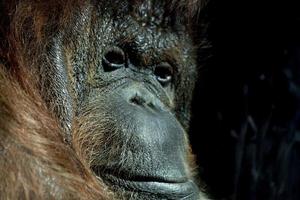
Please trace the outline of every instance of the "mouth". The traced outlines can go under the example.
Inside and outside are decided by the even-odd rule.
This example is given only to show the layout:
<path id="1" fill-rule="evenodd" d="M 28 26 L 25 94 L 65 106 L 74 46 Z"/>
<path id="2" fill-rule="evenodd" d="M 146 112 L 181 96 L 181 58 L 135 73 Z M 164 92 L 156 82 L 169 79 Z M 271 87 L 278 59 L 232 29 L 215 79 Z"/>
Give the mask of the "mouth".
<path id="1" fill-rule="evenodd" d="M 105 183 L 112 187 L 112 189 L 123 189 L 129 192 L 143 193 L 147 195 L 157 196 L 157 199 L 183 199 L 194 200 L 199 199 L 199 191 L 197 185 L 191 180 L 185 177 L 183 178 L 165 178 L 161 176 L 156 176 L 146 175 L 148 176 L 140 175 L 130 175 L 130 177 L 122 176 L 126 173 L 118 173 L 118 175 L 112 174 L 114 173 L 106 173 L 104 174 L 99 174 L 98 177 L 101 177 Z"/>

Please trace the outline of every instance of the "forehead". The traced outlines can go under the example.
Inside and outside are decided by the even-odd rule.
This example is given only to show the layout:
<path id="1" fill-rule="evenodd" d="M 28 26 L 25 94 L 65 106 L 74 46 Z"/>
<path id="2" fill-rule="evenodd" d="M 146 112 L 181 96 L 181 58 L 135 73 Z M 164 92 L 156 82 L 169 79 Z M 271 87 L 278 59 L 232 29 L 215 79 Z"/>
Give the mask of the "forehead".
<path id="1" fill-rule="evenodd" d="M 106 11 L 113 14 L 117 16 L 124 15 L 131 15 L 136 20 L 145 26 L 166 26 L 171 19 L 171 16 L 175 17 L 173 12 L 175 9 L 172 5 L 170 0 L 122 0 L 111 1 L 109 0 L 104 3 L 100 3 L 100 12 Z"/>
<path id="2" fill-rule="evenodd" d="M 106 41 L 112 42 L 131 43 L 137 50 L 142 48 L 144 52 L 151 48 L 162 49 L 174 48 L 182 45 L 181 43 L 186 43 L 189 37 L 186 33 L 185 28 L 180 17 L 176 15 L 165 1 L 153 0 L 148 0 L 144 1 L 138 0 L 132 0 L 130 1 L 121 1 L 117 2 L 115 7 L 103 5 L 99 7 L 98 11 L 102 17 L 100 17 L 99 28 L 100 29 L 99 34 L 105 32 L 113 41 L 108 38 Z M 110 9 L 104 9 L 102 8 L 112 8 Z"/>
<path id="3" fill-rule="evenodd" d="M 164 27 L 168 26 L 171 20 L 171 13 L 168 13 L 169 10 L 164 1 L 158 1 L 148 0 L 146 1 L 141 1 L 135 4 L 129 5 L 129 12 L 134 19 L 139 22 L 142 26 L 155 27 Z"/>

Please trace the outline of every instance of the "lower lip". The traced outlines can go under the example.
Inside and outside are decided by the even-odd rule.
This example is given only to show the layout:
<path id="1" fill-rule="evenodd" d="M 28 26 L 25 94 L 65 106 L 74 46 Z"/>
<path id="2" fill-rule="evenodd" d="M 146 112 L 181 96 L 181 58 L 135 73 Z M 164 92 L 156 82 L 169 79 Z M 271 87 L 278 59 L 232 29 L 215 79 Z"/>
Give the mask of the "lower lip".
<path id="1" fill-rule="evenodd" d="M 112 175 L 106 175 L 106 176 L 102 178 L 109 183 L 113 185 L 117 185 L 120 187 L 130 191 L 140 191 L 146 193 L 158 195 L 161 197 L 165 197 L 166 198 L 170 197 L 173 199 L 199 199 L 199 191 L 196 185 L 193 181 L 189 181 L 177 183 L 160 182 L 156 181 L 134 181 L 122 179 L 116 177 Z"/>

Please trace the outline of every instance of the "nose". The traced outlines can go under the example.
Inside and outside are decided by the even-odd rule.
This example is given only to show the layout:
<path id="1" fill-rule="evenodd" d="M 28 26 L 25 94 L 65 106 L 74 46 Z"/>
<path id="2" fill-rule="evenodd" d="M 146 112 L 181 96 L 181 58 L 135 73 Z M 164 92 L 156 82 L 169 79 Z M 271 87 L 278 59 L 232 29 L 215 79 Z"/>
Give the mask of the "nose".
<path id="1" fill-rule="evenodd" d="M 152 93 L 144 86 L 140 84 L 134 84 L 126 88 L 124 92 L 125 96 L 127 102 L 136 106 L 138 106 L 155 110 L 164 110 L 164 105 L 156 95 Z"/>

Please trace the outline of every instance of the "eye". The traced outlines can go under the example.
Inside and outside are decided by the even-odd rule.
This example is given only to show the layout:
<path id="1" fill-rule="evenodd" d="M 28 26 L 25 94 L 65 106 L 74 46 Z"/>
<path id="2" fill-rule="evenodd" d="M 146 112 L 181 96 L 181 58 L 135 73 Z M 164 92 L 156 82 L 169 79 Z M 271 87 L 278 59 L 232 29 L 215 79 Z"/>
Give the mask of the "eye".
<path id="1" fill-rule="evenodd" d="M 154 71 L 154 75 L 155 75 L 157 80 L 161 83 L 162 86 L 166 86 L 172 81 L 173 75 L 173 69 L 171 65 L 167 63 L 162 63 L 155 67 Z"/>
<path id="2" fill-rule="evenodd" d="M 113 71 L 120 68 L 124 67 L 126 62 L 126 59 L 124 51 L 121 48 L 117 47 L 112 47 L 105 51 L 104 55 L 102 59 L 103 68 L 105 72 L 108 72 Z"/>

